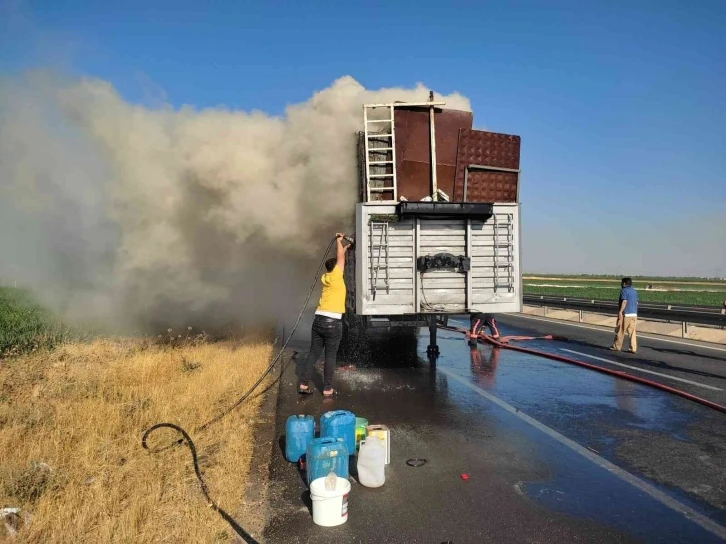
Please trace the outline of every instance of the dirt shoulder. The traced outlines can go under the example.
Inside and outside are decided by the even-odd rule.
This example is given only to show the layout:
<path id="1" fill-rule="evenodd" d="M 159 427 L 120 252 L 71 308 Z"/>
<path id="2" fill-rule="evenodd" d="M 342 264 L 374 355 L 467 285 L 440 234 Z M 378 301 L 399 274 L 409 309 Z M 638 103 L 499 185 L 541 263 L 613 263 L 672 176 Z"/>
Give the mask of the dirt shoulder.
<path id="1" fill-rule="evenodd" d="M 290 364 L 294 364 L 295 351 L 289 350 L 284 353 L 282 358 L 283 364 L 277 368 L 273 377 L 260 393 L 263 397 L 255 424 L 253 448 L 249 471 L 247 475 L 245 491 L 241 507 L 239 511 L 240 520 L 244 522 L 246 531 L 258 541 L 263 542 L 262 534 L 269 519 L 269 496 L 270 464 L 273 453 L 278 446 L 276 431 L 277 408 L 279 396 L 281 374 Z"/>

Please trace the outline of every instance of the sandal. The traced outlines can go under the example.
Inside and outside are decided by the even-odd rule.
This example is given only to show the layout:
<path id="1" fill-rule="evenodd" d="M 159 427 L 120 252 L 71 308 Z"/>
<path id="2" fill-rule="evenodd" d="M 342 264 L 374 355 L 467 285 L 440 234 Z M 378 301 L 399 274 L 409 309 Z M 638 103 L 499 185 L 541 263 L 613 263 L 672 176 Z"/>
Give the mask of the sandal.
<path id="1" fill-rule="evenodd" d="M 323 396 L 326 397 L 332 397 L 338 395 L 338 391 L 334 389 L 325 389 L 323 392 Z"/>
<path id="2" fill-rule="evenodd" d="M 308 395 L 313 393 L 312 389 L 308 386 L 304 388 L 302 388 L 299 384 L 298 389 L 298 394 L 304 395 Z"/>

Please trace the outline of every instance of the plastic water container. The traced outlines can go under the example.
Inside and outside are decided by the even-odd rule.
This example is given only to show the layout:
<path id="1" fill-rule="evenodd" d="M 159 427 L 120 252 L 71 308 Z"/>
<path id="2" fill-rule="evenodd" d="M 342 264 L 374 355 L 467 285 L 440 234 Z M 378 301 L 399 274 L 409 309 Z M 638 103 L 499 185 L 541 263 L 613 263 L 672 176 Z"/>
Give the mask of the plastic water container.
<path id="1" fill-rule="evenodd" d="M 318 478 L 325 478 L 331 470 L 339 477 L 347 480 L 349 473 L 349 455 L 347 447 L 343 439 L 332 437 L 323 437 L 319 438 L 314 438 L 308 445 L 306 457 L 307 481 L 309 485 Z"/>
<path id="2" fill-rule="evenodd" d="M 310 492 L 312 501 L 313 519 L 314 523 L 321 526 L 337 526 L 346 522 L 348 518 L 348 497 L 351 487 L 350 481 L 338 476 L 333 490 L 327 489 L 325 484 L 326 478 L 322 477 L 315 480 L 310 484 Z"/>
<path id="3" fill-rule="evenodd" d="M 320 420 L 321 432 L 321 437 L 326 437 L 343 438 L 350 455 L 354 455 L 356 446 L 355 439 L 355 424 L 356 422 L 355 415 L 351 412 L 343 410 L 329 411 L 322 415 Z"/>
<path id="4" fill-rule="evenodd" d="M 385 472 L 386 450 L 383 442 L 379 437 L 371 436 L 361 441 L 357 459 L 357 466 L 358 480 L 361 485 L 374 488 L 382 486 L 385 482 Z"/>
<path id="5" fill-rule="evenodd" d="M 375 436 L 381 439 L 384 445 L 386 452 L 386 459 L 385 464 L 390 464 L 390 432 L 389 428 L 385 425 L 369 425 L 366 430 L 367 434 L 367 437 Z"/>
<path id="6" fill-rule="evenodd" d="M 360 443 L 366 436 L 366 428 L 368 425 L 368 420 L 360 417 L 355 417 L 355 430 L 356 450 L 358 450 Z"/>
<path id="7" fill-rule="evenodd" d="M 313 416 L 299 415 L 292 415 L 287 419 L 286 426 L 285 449 L 285 455 L 287 460 L 292 463 L 297 463 L 302 455 L 306 453 L 308 444 L 314 437 L 314 420 Z"/>

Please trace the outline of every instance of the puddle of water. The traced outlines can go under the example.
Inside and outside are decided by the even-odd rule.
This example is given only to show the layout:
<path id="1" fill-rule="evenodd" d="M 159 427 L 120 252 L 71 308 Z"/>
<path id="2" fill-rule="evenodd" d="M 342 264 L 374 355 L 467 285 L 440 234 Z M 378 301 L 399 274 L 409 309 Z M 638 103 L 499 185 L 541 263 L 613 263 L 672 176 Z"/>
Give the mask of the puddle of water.
<path id="1" fill-rule="evenodd" d="M 463 376 L 470 376 L 472 383 L 523 409 L 535 409 L 531 415 L 550 424 L 565 419 L 593 418 L 598 422 L 674 434 L 682 434 L 682 429 L 694 420 L 693 415 L 680 409 L 680 400 L 648 387 L 541 357 L 490 346 L 480 346 L 471 350 L 461 335 L 447 332 L 439 337 L 442 354 L 436 365 L 452 368 Z M 420 338 L 419 350 L 425 349 L 427 338 Z M 528 347 L 536 342 L 527 342 Z"/>
<path id="2" fill-rule="evenodd" d="M 436 366 L 447 366 L 472 382 L 575 441 L 587 447 L 627 470 L 640 475 L 661 490 L 713 519 L 722 520 L 725 513 L 697 496 L 690 495 L 674 482 L 688 483 L 693 477 L 697 481 L 709 477 L 695 473 L 674 479 L 675 473 L 659 470 L 658 465 L 649 465 L 649 471 L 665 478 L 664 484 L 643 475 L 630 457 L 622 458 L 615 453 L 623 446 L 641 443 L 645 457 L 652 440 L 668 437 L 681 443 L 694 444 L 688 436 L 690 429 L 710 428 L 708 416 L 687 401 L 652 388 L 563 363 L 509 350 L 483 346 L 471 351 L 461 335 L 454 333 L 440 334 L 441 355 Z M 465 396 L 450 397 L 452 403 L 462 411 L 473 415 L 489 408 Z M 527 347 L 553 352 L 558 344 L 550 341 L 526 342 Z M 419 341 L 419 354 L 424 355 L 428 339 L 427 335 Z M 521 331 L 507 330 L 503 334 L 516 334 Z M 656 462 L 658 456 L 655 452 L 651 461 Z"/>
<path id="3" fill-rule="evenodd" d="M 352 389 L 372 390 L 373 389 L 380 392 L 386 392 L 412 390 L 416 388 L 414 384 L 403 382 L 397 382 L 393 383 L 385 380 L 380 370 L 364 369 L 358 368 L 354 369 L 336 372 L 336 380 L 347 385 Z"/>
<path id="4" fill-rule="evenodd" d="M 535 480 L 518 481 L 514 486 L 517 492 L 546 509 L 561 512 L 623 531 L 647 542 L 722 542 L 720 539 L 678 513 L 629 484 L 542 434 L 539 430 L 496 409 L 487 400 L 452 380 L 449 384 L 449 393 L 464 419 L 468 413 L 470 421 L 458 423 L 463 426 L 470 425 L 476 415 L 489 426 L 489 431 L 507 441 L 513 449 L 510 455 L 510 461 L 516 458 L 519 465 L 530 467 Z M 684 497 L 675 490 L 654 484 L 657 489 L 677 497 L 679 501 L 715 519 L 708 510 Z M 610 447 L 617 441 L 612 437 L 603 437 L 602 442 L 605 447 Z M 558 429 L 570 438 L 574 438 L 570 432 Z M 523 408 L 524 412 L 532 415 L 529 410 Z"/>

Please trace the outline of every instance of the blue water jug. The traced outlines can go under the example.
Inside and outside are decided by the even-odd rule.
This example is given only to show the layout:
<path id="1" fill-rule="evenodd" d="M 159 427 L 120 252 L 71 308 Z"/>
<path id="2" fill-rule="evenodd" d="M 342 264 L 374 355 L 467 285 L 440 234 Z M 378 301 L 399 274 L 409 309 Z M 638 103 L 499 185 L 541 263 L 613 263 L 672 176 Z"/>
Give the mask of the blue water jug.
<path id="1" fill-rule="evenodd" d="M 322 437 L 320 438 L 315 438 L 309 443 L 306 454 L 306 459 L 307 479 L 308 485 L 316 479 L 326 477 L 332 470 L 338 477 L 347 479 L 349 472 L 349 452 L 343 440 L 338 438 L 330 437 Z"/>
<path id="2" fill-rule="evenodd" d="M 321 430 L 321 437 L 328 437 L 343 438 L 347 448 L 351 455 L 355 454 L 355 415 L 351 412 L 342 410 L 328 412 L 322 415 L 320 420 Z"/>
<path id="3" fill-rule="evenodd" d="M 292 415 L 286 421 L 285 454 L 286 458 L 289 462 L 296 463 L 303 454 L 305 454 L 309 443 L 314 437 L 314 420 L 313 416 L 299 415 Z"/>

